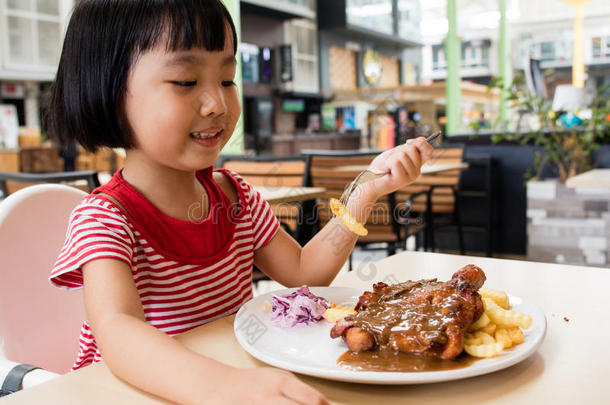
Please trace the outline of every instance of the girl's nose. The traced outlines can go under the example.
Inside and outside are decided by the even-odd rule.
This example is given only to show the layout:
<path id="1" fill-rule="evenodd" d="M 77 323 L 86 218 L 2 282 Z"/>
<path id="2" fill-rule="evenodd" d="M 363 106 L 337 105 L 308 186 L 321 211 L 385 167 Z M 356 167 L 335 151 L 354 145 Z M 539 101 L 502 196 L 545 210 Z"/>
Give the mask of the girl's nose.
<path id="1" fill-rule="evenodd" d="M 204 117 L 213 116 L 218 116 L 223 114 L 227 112 L 227 107 L 225 102 L 224 97 L 221 91 L 204 90 L 199 96 L 196 101 L 197 109 L 199 114 Z"/>

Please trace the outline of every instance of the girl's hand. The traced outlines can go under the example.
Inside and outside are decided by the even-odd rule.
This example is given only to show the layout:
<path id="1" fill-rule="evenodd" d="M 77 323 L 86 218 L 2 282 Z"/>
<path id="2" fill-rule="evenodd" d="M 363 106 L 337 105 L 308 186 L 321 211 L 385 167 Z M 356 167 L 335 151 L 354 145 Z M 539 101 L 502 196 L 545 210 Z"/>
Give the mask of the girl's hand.
<path id="1" fill-rule="evenodd" d="M 419 177 L 421 167 L 431 156 L 434 148 L 422 137 L 418 138 L 409 140 L 404 144 L 397 146 L 382 153 L 373 160 L 368 169 L 376 173 L 388 173 L 387 175 L 363 184 L 363 188 L 362 192 L 373 197 L 375 200 L 384 195 L 397 190 L 413 182 Z"/>
<path id="2" fill-rule="evenodd" d="M 220 385 L 213 395 L 203 398 L 202 403 L 239 405 L 243 404 L 294 405 L 328 405 L 329 403 L 321 393 L 299 380 L 290 372 L 274 368 L 266 368 L 246 369 L 232 368 L 225 375 L 225 383 Z"/>

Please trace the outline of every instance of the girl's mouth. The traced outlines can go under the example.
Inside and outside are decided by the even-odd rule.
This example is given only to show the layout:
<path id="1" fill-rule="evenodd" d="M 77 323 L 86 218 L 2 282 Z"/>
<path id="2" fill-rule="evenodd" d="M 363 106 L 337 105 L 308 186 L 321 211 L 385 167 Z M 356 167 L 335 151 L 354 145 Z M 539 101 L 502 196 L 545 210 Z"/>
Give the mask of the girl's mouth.
<path id="1" fill-rule="evenodd" d="M 208 132 L 194 132 L 190 134 L 191 139 L 192 139 L 198 144 L 202 146 L 210 147 L 215 146 L 219 143 L 223 131 L 224 130 L 220 129 L 213 132 L 212 131 Z"/>

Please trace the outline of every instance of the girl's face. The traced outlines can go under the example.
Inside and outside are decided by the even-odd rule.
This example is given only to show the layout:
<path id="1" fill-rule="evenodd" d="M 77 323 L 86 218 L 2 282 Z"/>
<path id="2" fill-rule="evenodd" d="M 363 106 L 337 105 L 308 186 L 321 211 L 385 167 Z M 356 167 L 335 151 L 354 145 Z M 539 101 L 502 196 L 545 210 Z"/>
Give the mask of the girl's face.
<path id="1" fill-rule="evenodd" d="M 194 48 L 184 51 L 168 52 L 161 46 L 141 55 L 131 68 L 125 96 L 125 113 L 135 140 L 135 148 L 128 152 L 134 158 L 146 160 L 146 164 L 161 165 L 184 171 L 194 171 L 213 165 L 220 151 L 230 138 L 240 114 L 241 108 L 234 80 L 236 63 L 231 40 L 227 40 L 223 51 L 208 51 L 202 48 Z"/>

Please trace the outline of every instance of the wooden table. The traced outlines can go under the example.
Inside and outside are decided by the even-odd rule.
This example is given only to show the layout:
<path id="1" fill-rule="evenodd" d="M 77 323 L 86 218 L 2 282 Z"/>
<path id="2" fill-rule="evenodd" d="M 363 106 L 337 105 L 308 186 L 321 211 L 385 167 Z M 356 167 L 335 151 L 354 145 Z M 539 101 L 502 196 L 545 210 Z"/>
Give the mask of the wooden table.
<path id="1" fill-rule="evenodd" d="M 257 191 L 259 191 L 263 198 L 271 204 L 287 203 L 304 201 L 324 197 L 325 195 L 326 189 L 322 187 L 274 187 L 254 186 Z"/>
<path id="2" fill-rule="evenodd" d="M 279 220 L 289 228 L 293 233 L 294 238 L 302 245 L 306 244 L 311 238 L 314 232 L 316 222 L 315 203 L 315 198 L 324 198 L 326 195 L 326 189 L 322 187 L 276 187 L 254 186 L 256 190 L 260 192 L 263 198 L 268 201 L 272 210 Z"/>
<path id="3" fill-rule="evenodd" d="M 446 164 L 432 163 L 427 163 L 422 166 L 421 171 L 421 175 L 430 175 L 455 170 L 466 170 L 469 166 L 467 162 L 460 162 L 458 163 L 450 163 Z"/>
<path id="4" fill-rule="evenodd" d="M 608 403 L 610 387 L 606 380 L 610 372 L 610 351 L 607 343 L 610 332 L 608 309 L 607 289 L 610 284 L 610 269 L 574 266 L 419 252 L 404 252 L 365 266 L 356 271 L 340 275 L 332 284 L 336 286 L 370 287 L 372 283 L 391 276 L 400 280 L 438 277 L 447 280 L 455 270 L 468 263 L 477 264 L 485 270 L 487 277 L 486 286 L 502 289 L 540 306 L 546 314 L 548 325 L 546 337 L 538 352 L 522 362 L 507 369 L 486 375 L 445 383 L 399 386 L 364 385 L 338 382 L 303 376 L 299 377 L 325 394 L 333 404 L 458 404 L 483 404 L 506 405 L 539 403 L 558 404 L 595 404 Z M 43 403 L 48 404 L 157 404 L 166 402 L 139 391 L 114 377 L 102 362 L 2 399 L 4 403 L 25 404 Z M 237 367 L 260 367 L 265 365 L 253 358 L 238 345 L 233 333 L 233 317 L 227 317 L 197 328 L 175 338 L 195 351 Z"/>

